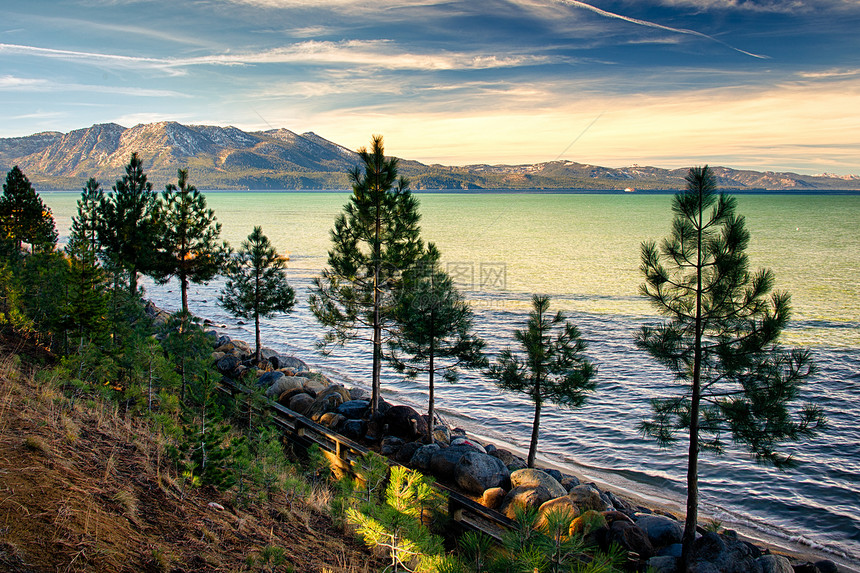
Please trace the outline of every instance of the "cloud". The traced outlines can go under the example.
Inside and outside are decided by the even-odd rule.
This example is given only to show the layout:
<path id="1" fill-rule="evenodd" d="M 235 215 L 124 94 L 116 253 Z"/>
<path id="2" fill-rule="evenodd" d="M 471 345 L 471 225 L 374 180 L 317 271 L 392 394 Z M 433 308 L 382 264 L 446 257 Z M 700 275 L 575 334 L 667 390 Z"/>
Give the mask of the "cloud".
<path id="1" fill-rule="evenodd" d="M 513 67 L 546 63 L 553 61 L 547 56 L 525 54 L 501 55 L 476 52 L 471 53 L 465 52 L 411 53 L 402 51 L 395 42 L 387 40 L 351 40 L 338 42 L 308 41 L 262 51 L 242 53 L 227 53 L 185 58 L 156 58 L 63 50 L 12 44 L 0 44 L 0 53 L 34 56 L 101 65 L 158 69 L 179 73 L 181 69 L 193 66 L 213 65 L 218 66 L 237 66 L 261 64 L 308 64 L 359 65 L 392 70 L 471 70 Z"/>
<path id="2" fill-rule="evenodd" d="M 860 89 L 860 80 L 854 79 L 831 85 L 786 84 L 756 89 L 721 88 L 652 95 L 636 94 L 594 95 L 558 105 L 515 110 L 505 109 L 504 103 L 484 109 L 418 111 L 413 105 L 380 109 L 341 109 L 302 118 L 315 132 L 349 147 L 361 146 L 370 133 L 383 133 L 393 154 L 430 163 L 456 164 L 477 163 L 533 163 L 561 158 L 586 163 L 616 166 L 637 164 L 676 167 L 707 163 L 754 169 L 789 168 L 808 173 L 820 171 L 822 164 L 842 163 L 842 170 L 855 170 L 860 161 L 860 118 L 854 112 Z M 266 112 L 267 118 L 276 124 L 278 112 Z M 565 153 L 563 152 L 579 134 L 583 134 Z"/>
<path id="3" fill-rule="evenodd" d="M 771 13 L 793 13 L 812 9 L 806 1 L 795 0 L 682 0 L 659 0 L 662 5 L 674 7 L 691 7 L 701 11 L 716 10 L 734 10 Z"/>
<path id="4" fill-rule="evenodd" d="M 109 94 L 140 97 L 155 97 L 186 98 L 191 96 L 176 91 L 168 90 L 143 88 L 103 85 L 94 85 L 56 82 L 40 78 L 22 78 L 7 75 L 0 77 L 0 91 L 15 91 L 44 93 L 49 92 L 79 92 Z"/>
<path id="5" fill-rule="evenodd" d="M 0 76 L 0 90 L 9 91 L 28 91 L 38 89 L 45 86 L 48 82 L 43 79 L 23 78 L 8 75 L 4 76 Z"/>
<path id="6" fill-rule="evenodd" d="M 806 79 L 823 80 L 847 78 L 860 76 L 860 68 L 855 68 L 853 69 L 835 69 L 799 72 L 799 77 Z"/>

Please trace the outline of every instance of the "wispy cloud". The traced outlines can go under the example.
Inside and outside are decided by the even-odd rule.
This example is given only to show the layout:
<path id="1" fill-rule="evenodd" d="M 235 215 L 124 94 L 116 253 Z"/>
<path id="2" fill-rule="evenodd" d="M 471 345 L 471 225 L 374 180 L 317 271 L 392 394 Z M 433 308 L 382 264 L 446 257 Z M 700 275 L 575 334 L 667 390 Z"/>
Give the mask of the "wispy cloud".
<path id="1" fill-rule="evenodd" d="M 226 53 L 186 58 L 155 58 L 54 49 L 12 44 L 0 44 L 0 53 L 26 55 L 104 65 L 152 68 L 175 71 L 192 66 L 213 65 L 302 64 L 360 65 L 383 69 L 404 70 L 473 70 L 510 67 L 548 63 L 552 60 L 548 56 L 525 54 L 504 56 L 485 53 L 450 52 L 426 53 L 403 51 L 395 42 L 387 40 L 351 40 L 339 42 L 306 41 L 283 47 L 254 52 L 240 53 Z"/>
<path id="2" fill-rule="evenodd" d="M 0 78 L 0 91 L 36 92 L 40 93 L 51 92 L 80 92 L 109 94 L 142 97 L 155 97 L 186 98 L 191 96 L 180 92 L 169 90 L 103 85 L 94 85 L 57 82 L 41 78 L 25 78 L 6 75 Z"/>
<path id="3" fill-rule="evenodd" d="M 847 78 L 854 77 L 860 77 L 860 68 L 855 68 L 851 69 L 835 69 L 811 71 L 805 71 L 798 74 L 801 78 L 808 79 L 822 80 Z"/>
<path id="4" fill-rule="evenodd" d="M 661 4 L 673 7 L 691 7 L 698 10 L 735 10 L 755 12 L 780 13 L 791 13 L 811 10 L 812 8 L 807 1 L 793 0 L 660 0 Z"/>

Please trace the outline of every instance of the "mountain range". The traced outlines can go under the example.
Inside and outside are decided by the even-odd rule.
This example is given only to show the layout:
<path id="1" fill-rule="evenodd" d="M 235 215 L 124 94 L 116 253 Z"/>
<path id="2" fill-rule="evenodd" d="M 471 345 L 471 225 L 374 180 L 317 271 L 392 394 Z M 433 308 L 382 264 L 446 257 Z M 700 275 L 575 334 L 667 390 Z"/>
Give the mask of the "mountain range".
<path id="1" fill-rule="evenodd" d="M 79 189 L 89 177 L 95 177 L 108 187 L 122 175 L 133 151 L 141 155 L 149 179 L 157 189 L 176 179 L 177 168 L 188 168 L 190 182 L 203 189 L 345 189 L 349 187 L 348 173 L 360 162 L 356 153 L 311 132 L 300 134 L 284 129 L 248 132 L 232 127 L 185 125 L 175 122 L 158 122 L 127 128 L 114 123 L 99 124 L 65 133 L 50 131 L 23 137 L 0 138 L 0 168 L 5 172 L 17 164 L 37 187 L 43 189 Z M 526 165 L 487 165 L 447 166 L 400 159 L 400 172 L 411 180 L 414 189 L 678 189 L 684 187 L 687 169 L 667 169 L 639 166 L 612 168 L 567 161 L 555 161 Z M 860 190 L 860 177 L 766 172 L 713 167 L 720 188 L 738 190 L 805 191 Z"/>

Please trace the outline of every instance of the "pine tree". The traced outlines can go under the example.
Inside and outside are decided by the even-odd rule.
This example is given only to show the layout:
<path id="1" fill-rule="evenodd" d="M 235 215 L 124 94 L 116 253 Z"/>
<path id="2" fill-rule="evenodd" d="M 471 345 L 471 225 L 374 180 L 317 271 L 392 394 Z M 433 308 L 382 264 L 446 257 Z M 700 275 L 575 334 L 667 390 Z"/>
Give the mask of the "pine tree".
<path id="1" fill-rule="evenodd" d="M 227 273 L 228 280 L 218 299 L 221 306 L 235 316 L 248 319 L 253 318 L 255 325 L 255 358 L 259 363 L 261 346 L 260 329 L 260 319 L 279 313 L 291 313 L 296 301 L 294 290 L 289 286 L 284 273 L 286 265 L 285 259 L 279 255 L 259 226 L 255 226 L 252 232 L 242 244 L 241 249 L 229 265 Z"/>
<path id="2" fill-rule="evenodd" d="M 791 459 L 775 452 L 777 443 L 811 435 L 824 424 L 824 416 L 816 406 L 806 404 L 794 417 L 787 407 L 795 399 L 802 384 L 816 371 L 808 350 L 784 350 L 777 342 L 790 317 L 790 296 L 783 292 L 772 292 L 774 277 L 768 269 L 751 272 L 745 250 L 750 239 L 742 216 L 735 216 L 736 199 L 717 193 L 713 174 L 707 166 L 689 169 L 686 190 L 676 194 L 671 207 L 675 215 L 672 234 L 658 246 L 653 242 L 642 243 L 641 268 L 646 281 L 640 290 L 668 320 L 660 325 L 643 327 L 635 342 L 665 366 L 682 386 L 681 395 L 652 401 L 654 419 L 644 422 L 641 429 L 664 446 L 677 441 L 677 433 L 688 431 L 687 508 L 682 557 L 684 571 L 689 566 L 697 521 L 699 451 L 724 452 L 724 435 L 745 446 L 759 462 L 785 467 Z"/>
<path id="3" fill-rule="evenodd" d="M 182 404 L 183 409 L 180 417 L 181 437 L 173 453 L 183 468 L 183 475 L 194 485 L 210 485 L 226 490 L 235 483 L 235 475 L 231 466 L 234 443 L 226 439 L 231 429 L 224 416 L 223 407 L 219 401 L 218 381 L 211 371 L 205 370 L 189 387 L 189 400 Z"/>
<path id="4" fill-rule="evenodd" d="M 373 351 L 371 411 L 374 415 L 378 409 L 384 337 L 393 325 L 394 294 L 402 271 L 417 263 L 424 249 L 419 236 L 417 201 L 408 189 L 408 180 L 397 176 L 398 159 L 385 157 L 382 136 L 373 136 L 371 150 L 363 148 L 358 151 L 364 168 L 358 166 L 349 174 L 354 191 L 343 212 L 337 217 L 331 234 L 333 246 L 329 252 L 328 266 L 314 282 L 314 291 L 310 298 L 311 310 L 328 331 L 320 344 L 326 350 L 331 343 L 342 345 L 350 340 L 359 339 L 371 342 Z"/>
<path id="5" fill-rule="evenodd" d="M 98 264 L 99 246 L 97 235 L 98 225 L 98 209 L 104 194 L 97 180 L 91 177 L 87 182 L 77 203 L 77 214 L 73 217 L 70 237 L 65 250 L 69 258 L 68 313 L 77 327 L 79 340 L 78 349 L 80 351 L 89 337 L 104 329 L 104 318 L 107 312 L 106 274 Z"/>
<path id="6" fill-rule="evenodd" d="M 524 330 L 516 330 L 513 335 L 523 348 L 524 356 L 517 356 L 508 349 L 502 351 L 488 373 L 501 389 L 527 394 L 534 404 L 535 410 L 527 464 L 529 468 L 534 467 L 542 406 L 547 401 L 564 407 L 575 408 L 583 406 L 587 393 L 595 391 L 596 385 L 593 379 L 596 372 L 595 366 L 582 355 L 587 346 L 576 327 L 565 319 L 563 313 L 549 314 L 549 297 L 534 295 L 532 301 L 533 308 Z"/>
<path id="7" fill-rule="evenodd" d="M 33 251 L 50 251 L 56 246 L 57 234 L 50 208 L 46 207 L 28 179 L 16 165 L 7 174 L 0 199 L 0 233 L 5 239 L 10 240 L 16 256 L 21 251 L 24 243 L 29 244 Z"/>
<path id="8" fill-rule="evenodd" d="M 439 265 L 439 251 L 430 243 L 421 263 L 404 272 L 393 314 L 397 325 L 396 336 L 389 341 L 389 352 L 387 357 L 398 371 L 406 372 L 409 377 L 414 377 L 423 372 L 428 373 L 428 419 L 430 423 L 430 441 L 433 441 L 435 398 L 435 375 L 440 372 L 446 381 L 456 382 L 460 368 L 482 368 L 488 365 L 482 352 L 485 345 L 484 340 L 472 334 L 473 312 L 454 285 L 451 278 Z"/>
<path id="9" fill-rule="evenodd" d="M 148 181 L 142 167 L 142 161 L 134 152 L 126 168 L 126 174 L 113 187 L 113 191 L 100 200 L 98 239 L 105 257 L 112 264 L 128 273 L 129 291 L 133 297 L 137 294 L 138 273 L 149 273 L 155 271 L 157 260 L 156 254 L 160 229 L 157 221 L 158 197 L 152 190 L 152 184 Z"/>
<path id="10" fill-rule="evenodd" d="M 162 195 L 163 201 L 160 205 L 159 221 L 162 229 L 160 240 L 160 264 L 154 275 L 158 281 L 163 283 L 175 276 L 179 280 L 181 295 L 181 312 L 188 312 L 188 300 L 187 293 L 189 281 L 197 284 L 207 282 L 217 275 L 223 264 L 227 250 L 227 243 L 218 243 L 222 224 L 216 222 L 214 211 L 207 208 L 205 196 L 187 182 L 187 170 L 179 169 L 177 185 L 168 184 Z"/>

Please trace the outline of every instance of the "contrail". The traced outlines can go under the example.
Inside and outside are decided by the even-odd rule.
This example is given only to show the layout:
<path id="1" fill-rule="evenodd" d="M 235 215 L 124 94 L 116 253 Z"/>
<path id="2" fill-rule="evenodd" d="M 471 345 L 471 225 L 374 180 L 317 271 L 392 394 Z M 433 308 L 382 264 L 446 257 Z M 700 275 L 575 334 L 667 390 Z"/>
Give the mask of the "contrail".
<path id="1" fill-rule="evenodd" d="M 557 3 L 561 4 L 585 9 L 607 18 L 617 19 L 638 25 L 667 31 L 680 34 L 690 35 L 706 39 L 722 45 L 732 50 L 748 56 L 760 59 L 770 59 L 769 56 L 761 55 L 746 51 L 735 47 L 715 37 L 693 30 L 679 28 L 675 28 L 648 21 L 630 17 L 604 10 L 584 2 L 577 0 L 552 0 Z"/>
<path id="2" fill-rule="evenodd" d="M 592 126 L 596 123 L 605 112 L 603 111 L 583 129 L 583 131 L 567 146 L 555 159 L 556 161 L 562 157 Z"/>

